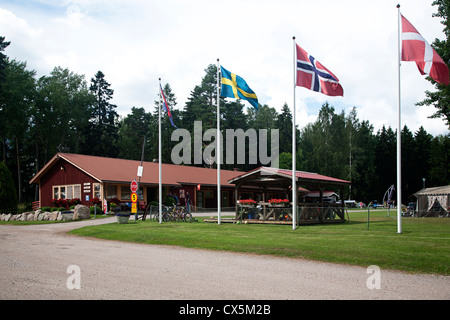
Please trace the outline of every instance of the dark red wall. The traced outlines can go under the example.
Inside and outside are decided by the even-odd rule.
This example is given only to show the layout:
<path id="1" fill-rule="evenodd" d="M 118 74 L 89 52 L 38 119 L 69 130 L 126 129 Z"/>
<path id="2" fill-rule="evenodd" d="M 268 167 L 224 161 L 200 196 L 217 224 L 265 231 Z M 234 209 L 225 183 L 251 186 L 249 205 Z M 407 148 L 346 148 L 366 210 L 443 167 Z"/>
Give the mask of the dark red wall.
<path id="1" fill-rule="evenodd" d="M 63 159 L 59 159 L 42 177 L 40 181 L 41 202 L 40 206 L 52 206 L 51 202 L 53 197 L 53 186 L 58 185 L 64 185 L 81 184 L 81 200 L 83 205 L 92 205 L 91 202 L 93 195 L 93 187 L 92 183 L 97 183 L 97 181 L 79 169 L 73 166 Z M 83 184 L 90 182 L 90 193 L 84 193 L 84 188 Z M 89 201 L 85 201 L 85 195 L 89 195 Z M 63 170 L 60 170 L 62 166 Z"/>

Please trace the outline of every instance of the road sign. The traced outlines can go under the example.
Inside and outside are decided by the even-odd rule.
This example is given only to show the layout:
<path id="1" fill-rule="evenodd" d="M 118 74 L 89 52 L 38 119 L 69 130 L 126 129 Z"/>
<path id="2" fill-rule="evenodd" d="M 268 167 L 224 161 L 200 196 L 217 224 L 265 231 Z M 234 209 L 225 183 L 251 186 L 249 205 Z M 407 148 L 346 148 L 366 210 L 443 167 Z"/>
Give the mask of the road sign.
<path id="1" fill-rule="evenodd" d="M 138 166 L 137 176 L 140 177 L 142 177 L 143 173 L 143 166 Z"/>
<path id="2" fill-rule="evenodd" d="M 138 188 L 138 182 L 137 184 L 136 180 L 133 180 L 130 185 L 130 188 L 132 192 L 137 192 Z"/>
<path id="3" fill-rule="evenodd" d="M 137 203 L 133 202 L 132 205 L 131 209 L 131 213 L 137 213 Z"/>
<path id="4" fill-rule="evenodd" d="M 138 199 L 138 196 L 136 192 L 133 192 L 131 195 L 131 199 L 132 203 L 136 203 Z"/>

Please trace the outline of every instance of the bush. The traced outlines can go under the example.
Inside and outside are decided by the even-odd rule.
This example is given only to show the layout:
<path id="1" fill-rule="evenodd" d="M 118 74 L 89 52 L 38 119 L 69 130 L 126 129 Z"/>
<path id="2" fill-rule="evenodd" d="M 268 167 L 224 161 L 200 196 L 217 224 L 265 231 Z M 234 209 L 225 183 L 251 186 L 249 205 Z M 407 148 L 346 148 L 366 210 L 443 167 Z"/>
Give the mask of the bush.
<path id="1" fill-rule="evenodd" d="M 165 205 L 169 206 L 173 206 L 175 203 L 175 199 L 172 197 L 166 197 L 164 202 L 165 204 Z"/>
<path id="2" fill-rule="evenodd" d="M 49 207 L 42 207 L 39 209 L 43 212 L 48 212 L 46 211 L 51 212 L 51 209 L 53 208 Z M 55 209 L 56 211 L 56 208 Z"/>
<path id="3" fill-rule="evenodd" d="M 102 210 L 101 206 L 97 206 L 96 210 L 96 214 L 101 214 L 103 213 Z M 95 206 L 90 206 L 90 214 L 93 215 L 95 214 Z"/>
<path id="4" fill-rule="evenodd" d="M 14 182 L 10 171 L 3 161 L 0 164 L 0 213 L 17 213 L 17 194 Z"/>

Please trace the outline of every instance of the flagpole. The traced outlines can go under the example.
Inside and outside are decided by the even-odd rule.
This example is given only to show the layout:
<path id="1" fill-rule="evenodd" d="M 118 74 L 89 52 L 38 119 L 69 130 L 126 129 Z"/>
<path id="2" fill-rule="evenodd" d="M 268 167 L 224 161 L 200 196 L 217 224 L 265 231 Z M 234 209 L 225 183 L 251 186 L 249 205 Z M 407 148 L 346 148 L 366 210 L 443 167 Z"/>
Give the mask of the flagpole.
<path id="1" fill-rule="evenodd" d="M 397 233 L 402 233 L 401 209 L 402 205 L 401 182 L 401 84 L 400 80 L 401 58 L 401 19 L 400 6 L 398 3 L 397 7 L 398 11 L 398 118 L 397 141 Z"/>
<path id="2" fill-rule="evenodd" d="M 292 138 L 292 207 L 292 229 L 295 230 L 296 228 L 297 198 L 296 175 L 296 59 L 296 50 L 295 35 L 293 38 L 293 59 L 294 65 L 293 80 L 294 84 L 293 89 L 293 115 Z"/>
<path id="3" fill-rule="evenodd" d="M 162 94 L 160 90 L 160 103 L 158 107 L 158 137 L 158 150 L 159 156 L 158 160 L 159 180 L 159 222 L 161 225 L 162 221 L 162 168 L 161 159 L 162 161 L 161 153 L 162 155 L 161 148 L 161 114 L 162 98 Z M 161 91 L 161 78 L 159 78 L 160 89 Z"/>
<path id="4" fill-rule="evenodd" d="M 217 155 L 216 153 L 217 171 L 217 195 L 218 217 L 218 224 L 221 225 L 221 198 L 220 171 L 221 155 L 221 151 L 220 147 L 221 143 L 220 124 L 220 82 L 219 71 L 220 67 L 219 63 L 219 59 L 217 59 L 217 128 L 216 145 L 216 149 Z"/>

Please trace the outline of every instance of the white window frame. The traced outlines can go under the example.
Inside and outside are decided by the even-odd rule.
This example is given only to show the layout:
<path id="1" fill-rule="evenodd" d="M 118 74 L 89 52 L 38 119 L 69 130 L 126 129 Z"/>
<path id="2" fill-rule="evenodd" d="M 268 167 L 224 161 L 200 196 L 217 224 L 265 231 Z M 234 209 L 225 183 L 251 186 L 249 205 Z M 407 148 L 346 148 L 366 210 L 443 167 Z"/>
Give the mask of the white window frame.
<path id="1" fill-rule="evenodd" d="M 53 199 L 70 199 L 79 198 L 81 201 L 81 184 L 72 184 L 70 185 L 55 185 L 52 187 L 53 193 Z M 61 188 L 64 188 L 64 197 L 61 197 Z M 69 187 L 70 187 L 72 191 L 70 195 L 69 196 L 68 191 Z M 54 196 L 57 195 L 57 197 Z"/>

